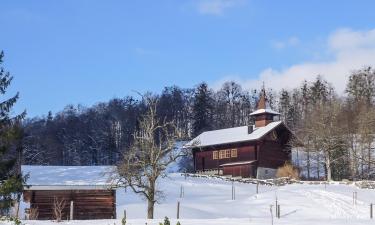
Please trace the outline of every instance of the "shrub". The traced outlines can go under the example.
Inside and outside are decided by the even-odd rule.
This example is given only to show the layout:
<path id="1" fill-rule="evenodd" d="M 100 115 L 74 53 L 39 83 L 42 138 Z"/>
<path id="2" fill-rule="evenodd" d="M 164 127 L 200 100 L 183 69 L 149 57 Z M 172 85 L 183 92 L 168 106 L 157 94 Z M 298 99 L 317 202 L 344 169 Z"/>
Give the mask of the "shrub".
<path id="1" fill-rule="evenodd" d="M 280 178 L 283 177 L 287 177 L 293 179 L 299 179 L 299 173 L 298 169 L 294 167 L 294 166 L 289 163 L 285 163 L 283 166 L 278 168 L 277 170 L 276 177 Z"/>
<path id="2" fill-rule="evenodd" d="M 14 225 L 22 225 L 22 223 L 20 219 L 15 217 L 10 217 L 0 216 L 0 221 L 11 222 L 13 222 Z M 4 224 L 2 223 L 0 222 L 0 224 Z"/>
<path id="3" fill-rule="evenodd" d="M 164 221 L 164 225 L 170 225 L 170 222 L 168 217 L 165 217 Z"/>

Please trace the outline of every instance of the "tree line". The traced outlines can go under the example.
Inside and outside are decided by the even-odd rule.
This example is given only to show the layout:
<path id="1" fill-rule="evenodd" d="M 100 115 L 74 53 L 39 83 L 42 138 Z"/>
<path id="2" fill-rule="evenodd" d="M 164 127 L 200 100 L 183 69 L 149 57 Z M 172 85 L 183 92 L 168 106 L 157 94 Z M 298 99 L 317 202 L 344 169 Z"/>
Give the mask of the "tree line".
<path id="1" fill-rule="evenodd" d="M 130 147 L 134 140 L 133 134 L 139 130 L 139 120 L 147 109 L 147 104 L 142 96 L 137 95 L 112 99 L 107 102 L 99 103 L 91 107 L 69 105 L 55 115 L 50 112 L 46 116 L 27 119 L 24 123 L 24 150 L 23 159 L 25 164 L 50 165 L 114 165 L 120 160 L 122 153 Z M 214 91 L 205 83 L 198 84 L 196 88 L 186 89 L 175 86 L 164 88 L 160 94 L 147 93 L 143 96 L 151 96 L 157 101 L 156 118 L 171 122 L 176 125 L 176 131 L 181 140 L 188 140 L 204 131 L 243 125 L 251 124 L 250 112 L 255 109 L 258 96 L 257 91 L 250 92 L 242 90 L 241 86 L 234 82 L 226 82 L 220 90 Z"/>
<path id="2" fill-rule="evenodd" d="M 205 131 L 254 124 L 249 114 L 256 109 L 260 89 L 246 90 L 234 81 L 228 81 L 218 90 L 214 90 L 205 83 L 198 84 L 195 88 L 165 87 L 160 94 L 147 93 L 143 95 L 112 99 L 89 107 L 68 105 L 61 111 L 56 113 L 48 112 L 47 116 L 25 119 L 25 112 L 14 116 L 11 112 L 19 97 L 18 93 L 0 103 L 0 215 L 7 214 L 15 199 L 20 199 L 22 186 L 27 178 L 21 175 L 20 164 L 41 165 L 118 165 L 124 184 L 131 186 L 137 181 L 144 181 L 136 176 L 147 177 L 148 183 L 135 183 L 136 191 L 143 192 L 149 203 L 148 212 L 149 218 L 153 217 L 153 206 L 157 199 L 157 191 L 153 186 L 159 176 L 163 176 L 167 166 L 183 155 L 175 151 L 176 147 L 173 143 L 190 139 Z M 281 113 L 280 118 L 297 136 L 289 143 L 293 148 L 293 163 L 300 170 L 302 178 L 335 180 L 346 179 L 374 179 L 375 161 L 374 157 L 375 119 L 375 69 L 368 67 L 351 72 L 344 94 L 338 94 L 332 85 L 319 76 L 312 82 L 303 81 L 300 86 L 290 90 L 283 89 L 278 92 L 266 89 L 266 97 L 270 108 Z M 13 78 L 2 66 L 3 52 L 0 52 L 0 95 L 4 96 Z M 187 169 L 191 160 L 185 158 L 183 166 Z"/>
<path id="3" fill-rule="evenodd" d="M 290 90 L 283 89 L 277 92 L 271 89 L 266 90 L 267 99 L 271 108 L 281 113 L 281 118 L 303 143 L 304 147 L 296 147 L 294 153 L 295 164 L 300 168 L 303 177 L 307 179 L 320 178 L 339 179 L 348 178 L 353 179 L 372 178 L 373 170 L 373 151 L 375 108 L 374 110 L 375 90 L 375 70 L 369 67 L 354 71 L 350 74 L 345 93 L 340 95 L 335 91 L 334 87 L 320 76 L 310 82 L 304 81 L 300 86 Z M 133 134 L 139 130 L 139 119 L 146 111 L 147 105 L 142 97 L 136 95 L 113 99 L 89 107 L 69 105 L 55 114 L 49 112 L 47 116 L 28 119 L 24 121 L 24 155 L 23 159 L 25 164 L 52 165 L 113 165 L 121 160 L 123 152 L 130 148 L 134 140 Z M 157 119 L 173 122 L 181 140 L 188 140 L 204 131 L 253 124 L 250 113 L 256 109 L 260 89 L 247 90 L 232 80 L 223 84 L 219 90 L 214 90 L 205 83 L 200 83 L 195 88 L 165 87 L 160 94 L 145 93 L 157 100 Z"/>

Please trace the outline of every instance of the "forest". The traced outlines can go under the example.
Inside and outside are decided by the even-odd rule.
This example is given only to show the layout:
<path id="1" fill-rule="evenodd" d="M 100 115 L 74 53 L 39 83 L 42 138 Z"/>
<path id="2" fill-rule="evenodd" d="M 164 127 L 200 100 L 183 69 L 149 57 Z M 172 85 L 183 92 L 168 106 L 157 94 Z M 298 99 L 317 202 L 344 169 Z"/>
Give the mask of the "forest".
<path id="1" fill-rule="evenodd" d="M 159 93 L 148 93 L 116 98 L 88 107 L 80 105 L 68 105 L 62 110 L 56 113 L 48 112 L 46 116 L 25 119 L 23 123 L 24 132 L 23 143 L 23 164 L 38 165 L 113 165 L 119 163 L 134 141 L 133 135 L 139 128 L 139 118 L 148 110 L 143 96 L 151 96 L 157 100 L 156 114 L 159 119 L 174 122 L 181 141 L 188 140 L 204 131 L 253 124 L 252 118 L 248 115 L 255 110 L 261 87 L 257 89 L 247 90 L 234 81 L 227 81 L 217 90 L 212 89 L 207 83 L 201 83 L 191 88 L 181 88 L 176 86 L 166 87 Z M 292 130 L 303 144 L 303 147 L 295 147 L 294 164 L 303 171 L 301 177 L 307 179 L 373 179 L 375 168 L 374 143 L 375 123 L 375 70 L 369 66 L 350 73 L 345 93 L 339 94 L 335 91 L 334 84 L 330 84 L 318 75 L 314 81 L 301 83 L 299 87 L 290 90 L 282 89 L 278 91 L 266 88 L 267 99 L 271 108 L 281 113 L 280 119 Z"/>

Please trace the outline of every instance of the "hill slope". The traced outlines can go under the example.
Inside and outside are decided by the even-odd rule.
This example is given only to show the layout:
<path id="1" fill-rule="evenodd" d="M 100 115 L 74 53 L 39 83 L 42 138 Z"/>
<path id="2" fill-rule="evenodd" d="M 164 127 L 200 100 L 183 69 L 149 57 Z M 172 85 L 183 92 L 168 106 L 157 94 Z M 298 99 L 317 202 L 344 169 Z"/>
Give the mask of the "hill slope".
<path id="1" fill-rule="evenodd" d="M 177 201 L 181 201 L 180 220 L 183 225 L 231 224 L 235 225 L 248 224 L 271 224 L 270 205 L 275 205 L 276 195 L 281 208 L 281 219 L 274 218 L 274 224 L 369 224 L 374 222 L 369 219 L 369 204 L 375 200 L 375 190 L 359 189 L 355 186 L 339 184 L 323 185 L 295 184 L 280 187 L 268 186 L 259 186 L 259 194 L 256 194 L 256 185 L 252 184 L 234 183 L 236 194 L 236 199 L 231 201 L 232 183 L 216 179 L 198 178 L 189 177 L 185 179 L 181 174 L 174 173 L 167 178 L 160 179 L 159 186 L 165 193 L 165 198 L 156 207 L 154 221 L 147 221 L 147 224 L 158 224 L 166 215 L 170 218 L 176 218 L 176 209 Z M 127 212 L 128 224 L 137 225 L 145 224 L 146 204 L 140 197 L 128 190 L 120 189 L 117 193 L 117 214 L 120 219 L 125 208 Z M 67 223 L 72 225 L 121 224 L 119 220 L 102 220 L 98 221 L 78 221 Z M 29 221 L 26 223 L 34 225 L 46 225 L 52 222 Z M 357 191 L 358 195 L 357 205 L 353 205 L 352 194 Z M 184 197 L 180 198 L 181 186 L 184 190 Z"/>

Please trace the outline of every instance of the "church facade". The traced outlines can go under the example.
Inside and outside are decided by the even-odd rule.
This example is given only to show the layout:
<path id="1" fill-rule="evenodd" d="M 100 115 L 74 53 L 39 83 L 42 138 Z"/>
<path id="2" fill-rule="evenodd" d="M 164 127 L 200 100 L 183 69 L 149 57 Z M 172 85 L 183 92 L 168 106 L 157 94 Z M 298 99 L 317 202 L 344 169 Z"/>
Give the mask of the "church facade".
<path id="1" fill-rule="evenodd" d="M 278 121 L 279 113 L 272 110 L 268 107 L 264 91 L 263 91 L 259 99 L 257 110 L 250 114 L 255 119 L 255 125 L 244 126 L 210 131 L 204 132 L 185 145 L 192 150 L 194 163 L 194 169 L 196 173 L 213 174 L 237 177 L 249 177 L 263 179 L 271 178 L 275 177 L 277 169 L 285 164 L 286 162 L 291 160 L 291 150 L 290 141 L 294 135 L 282 121 Z"/>

